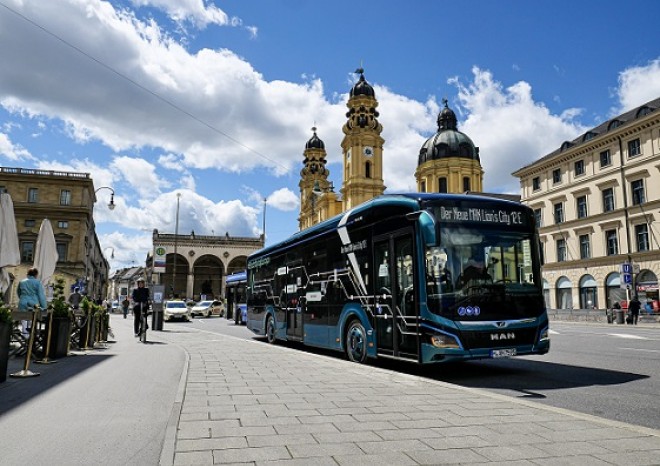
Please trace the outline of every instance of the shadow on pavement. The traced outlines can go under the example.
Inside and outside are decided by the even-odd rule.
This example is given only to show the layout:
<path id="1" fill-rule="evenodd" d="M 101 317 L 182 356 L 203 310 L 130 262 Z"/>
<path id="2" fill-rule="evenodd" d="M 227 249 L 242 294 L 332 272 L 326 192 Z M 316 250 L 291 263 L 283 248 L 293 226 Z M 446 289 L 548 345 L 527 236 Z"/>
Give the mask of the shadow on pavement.
<path id="1" fill-rule="evenodd" d="M 495 389 L 506 389 L 521 392 L 521 397 L 534 398 L 546 398 L 537 390 L 550 390 L 594 386 L 619 385 L 642 379 L 649 379 L 647 375 L 603 369 L 562 364 L 518 358 L 497 361 L 491 360 L 482 360 L 421 366 L 411 362 L 396 361 L 383 358 L 378 360 L 367 362 L 372 366 L 472 388 Z M 291 342 L 278 342 L 276 344 L 298 350 L 339 359 L 346 359 L 342 353 L 314 348 Z M 268 344 L 263 338 L 254 337 L 254 341 L 261 341 Z"/>
<path id="2" fill-rule="evenodd" d="M 41 374 L 39 376 L 23 378 L 13 378 L 9 376 L 24 369 L 24 358 L 10 358 L 8 368 L 7 380 L 0 384 L 0 416 L 18 407 L 23 403 L 62 383 L 94 366 L 107 360 L 114 356 L 100 353 L 96 352 L 86 355 L 82 354 L 58 359 L 57 363 L 45 365 L 31 363 L 28 369 L 32 372 Z"/>

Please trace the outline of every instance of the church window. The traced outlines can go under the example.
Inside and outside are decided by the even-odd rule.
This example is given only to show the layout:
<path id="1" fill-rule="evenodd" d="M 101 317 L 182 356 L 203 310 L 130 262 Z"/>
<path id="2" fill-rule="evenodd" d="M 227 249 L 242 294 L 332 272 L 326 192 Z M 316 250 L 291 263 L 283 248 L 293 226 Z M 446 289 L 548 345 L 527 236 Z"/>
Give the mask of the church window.
<path id="1" fill-rule="evenodd" d="M 370 162 L 366 162 L 365 165 L 365 177 L 367 178 L 371 178 L 371 164 Z"/>
<path id="2" fill-rule="evenodd" d="M 424 180 L 420 182 L 420 191 L 424 193 L 425 191 L 426 193 L 426 180 L 425 182 Z"/>
<path id="3" fill-rule="evenodd" d="M 471 190 L 470 182 L 470 178 L 468 177 L 463 177 L 463 191 L 466 192 Z"/>
<path id="4" fill-rule="evenodd" d="M 440 193 L 446 193 L 448 192 L 447 179 L 446 177 L 440 177 L 438 181 L 439 188 L 438 191 Z"/>

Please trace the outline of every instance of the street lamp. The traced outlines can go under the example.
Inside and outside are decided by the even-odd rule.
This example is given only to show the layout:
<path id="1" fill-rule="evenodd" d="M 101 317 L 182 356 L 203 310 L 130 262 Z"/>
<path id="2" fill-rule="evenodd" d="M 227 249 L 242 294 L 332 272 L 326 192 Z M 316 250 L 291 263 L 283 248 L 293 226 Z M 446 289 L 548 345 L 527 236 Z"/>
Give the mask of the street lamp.
<path id="1" fill-rule="evenodd" d="M 171 289 L 173 295 L 175 295 L 176 273 L 177 269 L 178 241 L 179 216 L 180 200 L 181 194 L 177 193 L 177 203 L 176 214 L 175 227 L 174 250 L 173 271 L 173 275 Z"/>
<path id="2" fill-rule="evenodd" d="M 92 229 L 93 219 L 93 204 L 92 206 L 92 213 L 90 217 L 90 222 L 88 223 L 85 240 L 86 251 L 85 266 L 85 292 L 89 295 L 89 283 L 90 279 L 89 274 L 89 262 L 92 258 L 90 253 L 92 248 L 91 241 L 89 238 Z M 113 211 L 115 207 L 114 198 L 114 189 L 110 187 L 106 186 L 98 187 L 94 192 L 95 194 L 103 189 L 107 189 L 111 191 L 111 196 L 110 201 L 107 206 L 109 210 Z M 96 202 L 96 198 L 94 198 L 94 202 Z M 114 254 L 114 248 L 113 250 L 113 256 Z"/>
<path id="3" fill-rule="evenodd" d="M 111 254 L 110 259 L 114 259 L 115 258 L 114 251 L 114 247 L 110 246 L 105 248 L 104 249 L 104 253 L 105 251 L 105 250 L 110 249 L 112 250 Z"/>
<path id="4" fill-rule="evenodd" d="M 99 191 L 103 189 L 107 189 L 111 191 L 111 196 L 110 201 L 108 205 L 109 210 L 114 210 L 115 206 L 114 199 L 114 191 L 111 187 L 103 186 L 95 190 L 95 194 Z"/>
<path id="5" fill-rule="evenodd" d="M 265 246 L 266 223 L 266 210 L 267 198 L 263 198 L 263 220 L 262 233 L 263 245 Z"/>

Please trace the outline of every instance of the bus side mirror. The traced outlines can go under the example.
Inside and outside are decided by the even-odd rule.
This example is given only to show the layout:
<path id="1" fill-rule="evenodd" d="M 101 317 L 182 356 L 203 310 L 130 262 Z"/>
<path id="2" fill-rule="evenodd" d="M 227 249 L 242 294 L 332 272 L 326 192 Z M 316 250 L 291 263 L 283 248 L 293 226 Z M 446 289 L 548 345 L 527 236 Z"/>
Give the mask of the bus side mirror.
<path id="1" fill-rule="evenodd" d="M 438 244 L 439 237 L 437 238 L 435 221 L 434 217 L 426 210 L 408 213 L 405 217 L 410 221 L 417 221 L 421 232 L 422 237 L 426 246 L 434 246 Z"/>

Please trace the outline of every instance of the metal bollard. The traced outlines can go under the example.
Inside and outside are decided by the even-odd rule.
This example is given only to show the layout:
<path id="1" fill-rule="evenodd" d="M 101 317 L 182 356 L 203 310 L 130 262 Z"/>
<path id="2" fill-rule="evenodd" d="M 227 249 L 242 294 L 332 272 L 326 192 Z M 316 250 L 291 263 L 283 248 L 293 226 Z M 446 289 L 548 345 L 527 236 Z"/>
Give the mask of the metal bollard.
<path id="1" fill-rule="evenodd" d="M 38 376 L 41 374 L 29 370 L 29 365 L 32 354 L 32 349 L 34 342 L 37 320 L 37 313 L 36 309 L 33 313 L 32 325 L 29 339 L 28 343 L 28 347 L 25 358 L 24 367 L 21 371 L 10 374 L 10 377 L 19 378 L 24 378 Z"/>
<path id="2" fill-rule="evenodd" d="M 49 350 L 51 341 L 52 329 L 53 318 L 52 309 L 47 313 L 48 319 L 46 346 L 44 352 L 44 357 L 40 360 L 35 361 L 35 363 L 44 364 L 49 364 L 58 362 L 55 360 L 49 359 Z"/>

